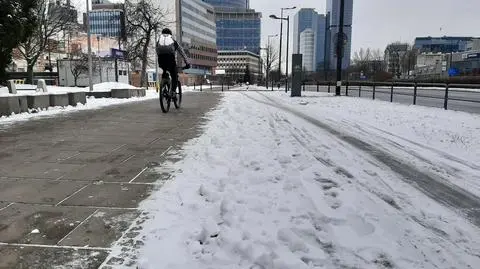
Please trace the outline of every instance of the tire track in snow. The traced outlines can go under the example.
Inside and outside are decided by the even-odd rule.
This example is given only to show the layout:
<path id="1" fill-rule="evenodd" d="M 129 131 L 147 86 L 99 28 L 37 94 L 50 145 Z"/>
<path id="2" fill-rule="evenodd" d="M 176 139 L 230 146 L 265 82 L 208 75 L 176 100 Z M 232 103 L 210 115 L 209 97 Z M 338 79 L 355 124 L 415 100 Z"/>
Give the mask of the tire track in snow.
<path id="1" fill-rule="evenodd" d="M 279 103 L 271 98 L 260 93 L 257 93 L 269 101 L 259 100 L 250 96 L 246 95 L 249 98 L 257 102 L 277 108 L 304 120 L 340 139 L 346 142 L 356 148 L 368 154 L 381 163 L 385 165 L 400 176 L 405 182 L 418 189 L 426 195 L 439 203 L 454 209 L 462 213 L 471 223 L 480 228 L 480 198 L 463 189 L 453 185 L 445 184 L 446 180 L 438 176 L 437 178 L 413 166 L 406 163 L 401 159 L 390 154 L 384 150 L 355 137 L 345 134 L 329 125 L 291 108 Z"/>

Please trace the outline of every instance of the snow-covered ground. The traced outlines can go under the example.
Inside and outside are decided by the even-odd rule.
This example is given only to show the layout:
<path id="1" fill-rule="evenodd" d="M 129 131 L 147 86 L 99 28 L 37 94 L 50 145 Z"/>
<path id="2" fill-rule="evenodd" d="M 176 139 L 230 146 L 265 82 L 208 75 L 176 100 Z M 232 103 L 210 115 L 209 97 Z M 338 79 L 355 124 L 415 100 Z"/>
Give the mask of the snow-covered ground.
<path id="1" fill-rule="evenodd" d="M 400 158 L 411 158 L 405 154 L 413 152 L 448 161 L 440 152 L 448 152 L 448 156 L 462 159 L 468 156 L 458 153 L 464 148 L 473 157 L 479 146 L 473 132 L 479 124 L 479 118 L 470 114 L 426 108 L 406 106 L 352 98 L 337 98 L 322 94 L 310 93 L 306 97 L 291 99 L 280 93 L 232 92 L 226 94 L 220 106 L 208 115 L 209 121 L 202 136 L 188 142 L 178 154 L 184 158 L 176 163 L 164 163 L 158 172 L 171 172 L 173 177 L 141 204 L 141 209 L 149 213 L 149 217 L 140 227 L 132 226 L 133 231 L 142 230 L 136 239 L 145 242 L 137 244 L 140 259 L 138 263 L 142 269 L 177 268 L 237 268 L 266 269 L 281 268 L 477 268 L 480 263 L 480 230 L 457 212 L 436 202 L 403 180 L 370 154 L 355 147 L 342 139 L 341 134 L 354 134 L 359 138 L 376 144 Z M 283 108 L 308 115 L 338 130 L 336 135 Z M 138 255 L 124 255 L 127 250 L 121 240 L 111 253 L 112 257 L 133 257 Z M 392 149 L 391 141 L 408 146 L 403 153 Z M 456 160 L 450 160 L 449 165 L 461 165 Z M 456 134 L 461 135 L 462 139 L 449 139 Z M 128 268 L 127 262 L 114 268 Z"/>
<path id="2" fill-rule="evenodd" d="M 105 83 L 93 84 L 93 92 L 107 92 L 112 90 L 110 89 L 123 89 L 127 88 L 136 89 L 137 87 L 128 84 L 115 82 L 103 82 Z M 90 91 L 88 87 L 71 87 L 51 86 L 47 86 L 47 90 L 49 94 L 56 93 L 81 92 L 86 92 Z M 28 95 L 37 94 L 46 94 L 44 93 L 38 93 L 35 91 L 37 87 L 36 85 L 20 84 L 16 86 L 18 95 L 23 95 L 30 94 Z M 0 89 L 0 95 L 9 95 L 8 88 L 4 87 Z"/>

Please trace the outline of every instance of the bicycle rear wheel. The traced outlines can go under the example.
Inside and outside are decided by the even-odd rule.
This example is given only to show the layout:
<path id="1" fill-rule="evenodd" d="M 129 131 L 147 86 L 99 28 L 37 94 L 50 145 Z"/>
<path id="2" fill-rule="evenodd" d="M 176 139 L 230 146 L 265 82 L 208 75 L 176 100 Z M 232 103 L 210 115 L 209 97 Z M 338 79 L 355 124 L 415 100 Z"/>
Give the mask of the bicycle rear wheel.
<path id="1" fill-rule="evenodd" d="M 182 97 L 182 93 L 181 84 L 182 83 L 178 82 L 178 85 L 176 90 L 174 94 L 174 100 L 173 100 L 175 108 L 178 109 L 181 107 Z"/>
<path id="2" fill-rule="evenodd" d="M 159 99 L 161 108 L 163 113 L 167 113 L 169 111 L 170 107 L 171 99 L 169 91 L 170 91 L 170 86 L 168 82 L 164 81 L 165 82 L 162 82 L 159 93 Z"/>

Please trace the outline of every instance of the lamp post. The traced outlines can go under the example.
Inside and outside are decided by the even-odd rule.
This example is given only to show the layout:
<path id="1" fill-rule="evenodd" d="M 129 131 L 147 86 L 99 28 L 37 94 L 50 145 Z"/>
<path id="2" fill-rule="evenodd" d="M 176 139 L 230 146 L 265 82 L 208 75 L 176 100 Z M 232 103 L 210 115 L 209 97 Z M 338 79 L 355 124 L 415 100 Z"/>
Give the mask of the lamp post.
<path id="1" fill-rule="evenodd" d="M 342 63 L 344 51 L 344 40 L 345 42 L 344 35 L 344 14 L 345 0 L 340 0 L 340 11 L 339 30 L 338 34 L 336 47 L 337 55 L 337 76 L 336 74 L 337 80 L 336 91 L 335 95 L 338 96 L 342 95 L 341 94 L 342 78 Z"/>
<path id="2" fill-rule="evenodd" d="M 86 22 L 87 32 L 87 36 L 88 42 L 87 40 L 88 46 L 88 60 L 89 88 L 90 92 L 93 92 L 93 85 L 92 78 L 93 74 L 92 67 L 92 54 L 91 35 L 90 23 L 89 10 L 89 0 L 86 0 L 86 10 L 87 18 Z"/>
<path id="3" fill-rule="evenodd" d="M 282 50 L 283 24 L 283 20 L 281 20 L 280 35 L 280 45 L 279 56 L 278 73 L 278 78 L 280 81 L 281 77 L 281 68 L 282 54 Z M 291 10 L 296 9 L 296 6 L 292 6 L 294 7 L 285 8 L 281 8 L 281 16 L 279 17 L 283 18 L 283 11 L 286 10 Z M 288 55 L 288 50 L 287 53 Z M 270 17 L 272 17 L 271 15 Z"/>
<path id="4" fill-rule="evenodd" d="M 287 18 L 281 17 L 279 17 L 275 15 L 270 15 L 269 17 L 273 19 L 282 20 L 280 21 L 286 20 L 287 22 L 287 43 L 286 62 L 286 81 L 285 90 L 287 93 L 288 89 L 288 70 L 289 48 L 289 24 L 290 26 L 289 20 L 289 16 L 285 17 Z M 279 70 L 279 80 L 281 77 L 281 49 L 280 51 Z M 290 8 L 288 9 L 293 9 L 297 7 L 292 7 L 294 8 Z M 281 36 L 280 39 L 280 43 L 282 39 L 282 37 Z M 282 10 L 282 15 L 283 13 L 283 8 Z"/>

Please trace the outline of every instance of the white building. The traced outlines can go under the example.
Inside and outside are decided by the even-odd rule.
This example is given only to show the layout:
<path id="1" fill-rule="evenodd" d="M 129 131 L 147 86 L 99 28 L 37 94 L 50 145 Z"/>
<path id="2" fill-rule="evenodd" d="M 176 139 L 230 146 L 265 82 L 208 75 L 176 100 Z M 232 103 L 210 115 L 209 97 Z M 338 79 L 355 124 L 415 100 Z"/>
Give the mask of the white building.
<path id="1" fill-rule="evenodd" d="M 262 67 L 261 69 L 262 62 L 260 56 L 249 51 L 218 51 L 218 62 L 217 73 L 221 74 L 225 74 L 226 79 L 233 82 L 244 82 L 243 80 L 248 67 L 251 77 L 251 81 L 254 82 L 258 81 L 258 78 L 262 76 Z"/>
<path id="2" fill-rule="evenodd" d="M 310 28 L 306 28 L 303 32 L 300 33 L 300 39 L 299 46 L 300 52 L 303 56 L 303 67 L 304 71 L 310 72 L 314 72 L 316 70 L 315 57 L 315 35 L 314 31 Z"/>

